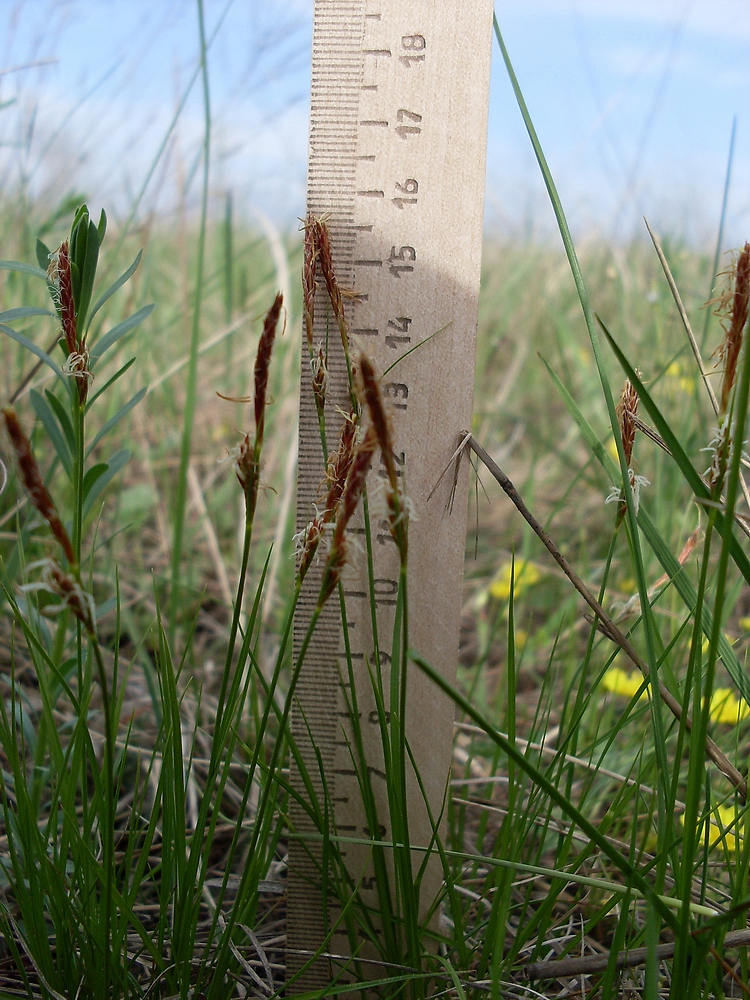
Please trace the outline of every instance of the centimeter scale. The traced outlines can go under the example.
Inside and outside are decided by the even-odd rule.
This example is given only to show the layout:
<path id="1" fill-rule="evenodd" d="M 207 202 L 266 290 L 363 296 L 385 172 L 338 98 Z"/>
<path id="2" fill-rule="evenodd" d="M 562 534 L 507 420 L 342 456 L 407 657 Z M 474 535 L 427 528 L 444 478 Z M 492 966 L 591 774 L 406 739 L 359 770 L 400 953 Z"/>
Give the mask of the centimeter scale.
<path id="1" fill-rule="evenodd" d="M 412 512 L 409 529 L 409 643 L 450 679 L 456 675 L 468 485 L 464 471 L 451 506 L 451 476 L 428 498 L 452 457 L 460 430 L 471 424 L 482 227 L 492 14 L 492 0 L 315 0 L 308 186 L 308 211 L 327 220 L 339 283 L 354 293 L 348 304 L 353 356 L 364 349 L 380 373 L 421 342 L 382 379 L 381 386 L 392 415 L 396 460 Z M 299 677 L 292 730 L 318 797 L 323 801 L 322 769 L 339 837 L 389 840 L 390 833 L 379 721 L 369 675 L 373 655 L 368 574 L 363 550 L 344 573 L 345 623 L 336 597 L 329 601 Z M 289 843 L 288 972 L 299 970 L 323 943 L 338 914 L 320 890 L 321 844 L 314 836 Z M 451 761 L 453 707 L 415 668 L 408 686 L 407 736 L 434 815 L 440 815 Z M 370 506 L 381 669 L 388 673 L 400 560 L 375 494 Z M 310 522 L 324 475 L 324 465 L 310 381 L 307 345 L 303 345 L 298 488 L 298 529 Z M 346 672 L 344 628 L 348 636 L 370 779 L 378 801 L 379 831 L 368 830 L 351 750 L 350 699 L 341 684 Z M 320 290 L 315 310 L 315 343 L 329 344 L 328 446 L 336 448 L 339 425 L 334 406 L 347 407 L 348 389 L 344 356 Z M 366 902 L 378 905 L 367 845 L 344 844 L 345 864 Z M 433 833 L 417 782 L 410 791 L 410 841 L 427 846 Z M 315 602 L 320 575 L 309 572 L 294 627 L 297 650 Z M 298 989 L 323 987 L 337 971 L 326 960 L 312 964 L 297 982 Z M 422 896 L 426 908 L 440 891 L 441 873 L 437 863 L 427 871 Z M 351 955 L 343 927 L 328 938 L 326 953 Z M 291 818 L 299 836 L 315 832 L 302 809 L 292 804 Z M 306 795 L 300 775 L 292 769 L 292 788 Z M 368 482 L 374 486 L 381 471 L 376 460 Z M 365 533 L 362 520 L 352 533 Z"/>

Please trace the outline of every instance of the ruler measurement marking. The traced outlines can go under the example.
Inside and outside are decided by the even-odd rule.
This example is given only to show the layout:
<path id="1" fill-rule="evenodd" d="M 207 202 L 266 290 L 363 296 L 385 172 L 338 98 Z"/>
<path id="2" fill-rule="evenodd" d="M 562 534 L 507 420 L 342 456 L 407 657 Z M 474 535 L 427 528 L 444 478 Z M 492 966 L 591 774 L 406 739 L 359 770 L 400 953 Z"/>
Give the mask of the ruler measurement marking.
<path id="1" fill-rule="evenodd" d="M 374 12 L 364 0 L 315 0 L 309 191 L 308 209 L 317 214 L 329 213 L 334 260 L 341 283 L 355 294 L 347 303 L 352 333 L 366 340 L 368 352 L 382 372 L 399 352 L 449 326 L 432 344 L 410 356 L 381 383 L 393 415 L 397 468 L 420 515 L 410 526 L 410 577 L 413 598 L 411 643 L 449 675 L 451 644 L 457 649 L 463 514 L 447 523 L 439 495 L 427 509 L 425 479 L 431 488 L 453 449 L 454 424 L 471 393 L 472 296 L 478 275 L 476 246 L 481 232 L 481 150 L 492 10 L 491 0 L 440 0 L 382 1 Z M 347 571 L 345 623 L 326 618 L 319 642 L 307 658 L 311 680 L 299 689 L 299 700 L 329 775 L 338 829 L 366 832 L 358 781 L 351 757 L 352 717 L 341 697 L 340 675 L 348 651 L 353 665 L 368 771 L 377 788 L 379 821 L 388 821 L 380 786 L 387 781 L 379 735 L 381 721 L 369 687 L 368 668 L 374 661 L 368 594 Z M 304 848 L 290 844 L 289 947 L 313 950 L 322 942 L 320 898 L 315 899 L 316 853 L 305 863 Z M 391 658 L 389 638 L 398 594 L 398 556 L 385 519 L 373 504 L 374 600 L 379 612 L 380 662 L 386 687 Z M 413 728 L 420 719 L 407 720 L 407 730 L 438 809 L 450 758 L 450 714 L 442 705 L 435 725 Z M 314 407 L 303 397 L 300 419 L 299 517 L 303 524 L 319 491 L 321 458 Z M 355 882 L 374 892 L 374 876 L 366 869 L 367 846 L 347 845 L 342 854 Z M 410 676 L 416 687 L 414 712 L 431 721 L 434 691 Z M 432 832 L 411 809 L 419 793 L 410 794 L 410 824 L 415 843 L 428 843 Z M 322 961 L 299 988 L 310 989 L 328 985 Z M 426 569 L 424 537 L 433 538 L 432 551 L 442 554 L 438 571 Z M 329 359 L 330 383 L 340 387 L 345 380 L 341 359 Z M 314 590 L 305 595 L 297 643 L 316 600 Z M 445 384 L 444 373 L 454 370 L 460 375 L 455 391 Z M 346 949 L 346 928 L 336 928 L 337 946 Z M 314 756 L 305 758 L 313 778 L 320 768 Z M 327 304 L 320 298 L 315 319 L 326 316 Z M 376 482 L 385 472 L 377 461 L 371 475 Z M 383 822 L 377 838 L 389 839 Z M 446 134 L 462 139 L 445 146 Z M 296 736 L 308 738 L 298 720 Z M 358 526 L 346 534 L 359 535 L 366 529 Z M 326 332 L 319 321 L 315 341 Z M 422 886 L 434 880 L 428 869 Z"/>

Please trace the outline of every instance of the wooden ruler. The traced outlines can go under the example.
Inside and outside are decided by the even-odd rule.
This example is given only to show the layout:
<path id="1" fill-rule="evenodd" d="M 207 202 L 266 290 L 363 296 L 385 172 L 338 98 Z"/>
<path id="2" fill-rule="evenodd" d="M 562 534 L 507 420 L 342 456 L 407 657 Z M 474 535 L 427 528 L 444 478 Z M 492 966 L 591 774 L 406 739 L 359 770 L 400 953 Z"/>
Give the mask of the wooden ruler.
<path id="1" fill-rule="evenodd" d="M 364 349 L 381 373 L 422 342 L 382 378 L 382 390 L 392 409 L 396 458 L 413 514 L 409 530 L 410 644 L 451 679 L 456 672 L 466 524 L 467 478 L 461 477 L 450 513 L 450 475 L 428 501 L 456 446 L 459 431 L 471 422 L 482 228 L 492 11 L 492 0 L 315 0 L 308 192 L 308 211 L 327 218 L 339 283 L 355 292 L 348 307 L 355 356 Z M 299 679 L 292 729 L 319 797 L 323 794 L 322 768 L 340 837 L 390 839 L 380 729 L 368 672 L 373 653 L 366 557 L 362 553 L 347 570 L 344 585 L 347 618 L 343 626 L 337 600 L 330 600 Z M 433 812 L 440 814 L 451 760 L 453 707 L 415 671 L 409 679 L 407 732 Z M 337 913 L 322 904 L 320 882 L 321 846 L 293 839 L 289 856 L 288 969 L 296 971 L 323 940 Z M 381 666 L 387 674 L 400 560 L 375 498 L 372 502 L 371 527 Z M 310 522 L 325 470 L 304 345 L 299 444 L 298 527 Z M 371 780 L 378 799 L 381 830 L 367 830 L 350 745 L 351 722 L 340 680 L 344 661 L 344 627 L 348 633 Z M 334 416 L 336 404 L 346 408 L 348 392 L 344 359 L 324 297 L 319 293 L 315 314 L 315 342 L 329 344 L 328 447 L 334 450 L 340 423 Z M 366 900 L 377 901 L 366 845 L 345 847 L 346 865 Z M 421 794 L 414 781 L 410 822 L 411 843 L 427 845 L 432 833 Z M 319 577 L 309 573 L 295 625 L 297 649 L 315 602 Z M 300 980 L 300 988 L 324 987 L 332 971 L 327 962 L 318 962 Z M 423 901 L 426 908 L 440 889 L 440 866 L 433 866 L 424 882 Z M 316 832 L 300 807 L 292 805 L 291 818 L 299 833 Z M 332 935 L 327 952 L 349 954 L 344 930 Z M 293 768 L 292 787 L 305 794 L 300 776 Z M 369 482 L 378 482 L 377 466 Z"/>

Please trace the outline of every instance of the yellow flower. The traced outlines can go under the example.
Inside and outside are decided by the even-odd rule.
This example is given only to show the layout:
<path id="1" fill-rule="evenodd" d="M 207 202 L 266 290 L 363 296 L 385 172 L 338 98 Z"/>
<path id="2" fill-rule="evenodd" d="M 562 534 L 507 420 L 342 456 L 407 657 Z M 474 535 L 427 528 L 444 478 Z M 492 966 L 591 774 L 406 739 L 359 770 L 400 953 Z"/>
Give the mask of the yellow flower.
<path id="1" fill-rule="evenodd" d="M 729 688 L 716 688 L 712 693 L 709 705 L 710 716 L 713 721 L 721 724 L 736 725 L 750 715 L 750 707 L 744 701 L 740 701 Z"/>
<path id="2" fill-rule="evenodd" d="M 715 807 L 709 822 L 709 849 L 724 849 L 729 852 L 736 852 L 739 843 L 741 848 L 744 837 L 744 823 L 736 821 L 736 813 L 734 807 L 720 805 Z M 680 815 L 680 821 L 684 826 L 684 815 Z M 701 832 L 701 842 L 704 842 L 705 834 Z"/>
<path id="3" fill-rule="evenodd" d="M 710 822 L 710 831 L 709 835 L 711 848 L 726 845 L 727 851 L 736 851 L 738 844 L 742 845 L 744 824 L 735 822 L 736 818 L 735 808 L 728 806 L 717 806 L 714 812 L 717 818 L 718 822 L 712 818 Z"/>
<path id="4" fill-rule="evenodd" d="M 738 620 L 738 624 L 743 630 L 750 631 L 750 616 L 746 616 L 748 617 L 743 617 Z"/>
<path id="5" fill-rule="evenodd" d="M 516 561 L 514 572 L 511 562 L 506 562 L 500 567 L 493 582 L 489 585 L 489 592 L 492 597 L 504 601 L 510 597 L 511 581 L 511 572 L 514 576 L 514 585 L 513 589 L 514 597 L 518 597 L 523 592 L 535 584 L 540 579 L 541 575 L 535 565 L 524 560 Z"/>
<path id="6" fill-rule="evenodd" d="M 634 697 L 638 691 L 643 681 L 643 677 L 637 670 L 630 674 L 621 668 L 613 667 L 606 672 L 603 678 L 602 683 L 605 690 L 617 695 L 629 698 Z M 641 694 L 641 699 L 647 697 L 645 689 Z"/>

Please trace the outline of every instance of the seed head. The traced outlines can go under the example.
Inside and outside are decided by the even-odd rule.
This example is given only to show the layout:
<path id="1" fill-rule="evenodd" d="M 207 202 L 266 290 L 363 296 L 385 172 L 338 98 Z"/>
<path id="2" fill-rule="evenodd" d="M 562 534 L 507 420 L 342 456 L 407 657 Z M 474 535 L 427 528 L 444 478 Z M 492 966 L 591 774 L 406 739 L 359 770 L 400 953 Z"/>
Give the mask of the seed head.
<path id="1" fill-rule="evenodd" d="M 617 412 L 626 466 L 631 465 L 636 429 L 634 418 L 637 414 L 638 404 L 638 396 L 630 381 L 626 379 L 617 408 Z M 641 374 L 636 368 L 636 373 L 640 379 Z"/>
<path id="2" fill-rule="evenodd" d="M 246 513 L 248 518 L 253 517 L 257 501 L 260 478 L 260 456 L 257 444 L 251 442 L 250 437 L 246 434 L 238 446 L 230 454 L 230 458 L 233 462 L 235 473 L 245 496 Z"/>
<path id="3" fill-rule="evenodd" d="M 313 337 L 314 303 L 316 288 L 317 260 L 318 253 L 315 236 L 315 221 L 313 215 L 308 214 L 304 227 L 304 248 L 302 282 L 303 288 L 303 310 L 307 341 L 310 352 L 313 353 Z"/>
<path id="4" fill-rule="evenodd" d="M 278 293 L 264 320 L 264 326 L 259 343 L 255 366 L 255 399 L 254 403 L 256 428 L 256 442 L 259 449 L 262 445 L 270 360 L 283 301 L 282 293 Z"/>
<path id="5" fill-rule="evenodd" d="M 295 535 L 295 540 L 298 544 L 301 553 L 298 571 L 298 575 L 300 582 L 304 579 L 313 561 L 323 537 L 325 526 L 322 516 L 316 515 L 299 535 Z"/>
<path id="6" fill-rule="evenodd" d="M 722 417 L 720 424 L 708 446 L 702 450 L 711 453 L 711 463 L 704 475 L 707 480 L 712 497 L 720 497 L 728 465 L 732 439 L 729 415 L 725 412 Z"/>
<path id="7" fill-rule="evenodd" d="M 338 326 L 345 353 L 348 357 L 349 349 L 348 323 L 346 319 L 342 291 L 336 277 L 330 241 L 330 236 L 327 224 L 322 220 L 318 219 L 313 222 L 313 229 L 317 258 L 325 283 L 332 310 Z"/>
<path id="8" fill-rule="evenodd" d="M 81 352 L 77 335 L 76 322 L 76 313 L 73 292 L 68 240 L 62 242 L 59 248 L 51 257 L 47 274 L 54 290 L 54 296 L 61 320 L 63 334 L 69 355 Z"/>
<path id="9" fill-rule="evenodd" d="M 54 536 L 62 548 L 69 563 L 75 566 L 76 560 L 72 544 L 49 492 L 44 484 L 38 464 L 32 450 L 30 442 L 22 428 L 14 408 L 6 407 L 2 411 L 9 437 L 16 456 L 21 478 L 33 504 L 48 524 Z"/>
<path id="10" fill-rule="evenodd" d="M 724 374 L 720 402 L 720 414 L 724 414 L 728 408 L 730 395 L 736 376 L 737 363 L 742 345 L 744 329 L 747 323 L 750 298 L 750 243 L 746 243 L 738 255 L 732 267 L 725 273 L 728 277 L 729 286 L 724 294 L 714 301 L 719 304 L 715 314 L 721 317 L 725 333 L 725 338 L 718 352 L 724 363 Z"/>
<path id="11" fill-rule="evenodd" d="M 324 413 L 328 380 L 328 372 L 324 350 L 322 344 L 318 350 L 317 355 L 313 355 L 311 359 L 312 375 L 312 388 L 317 410 L 319 414 Z"/>
<path id="12" fill-rule="evenodd" d="M 89 354 L 83 337 L 79 339 L 77 331 L 77 312 L 74 298 L 71 265 L 68 241 L 63 241 L 57 251 L 51 255 L 47 275 L 51 288 L 51 294 L 59 315 L 68 356 L 64 371 L 77 380 L 79 399 L 82 405 L 86 400 L 89 386 L 93 376 L 89 369 Z"/>
<path id="13" fill-rule="evenodd" d="M 408 546 L 407 535 L 408 512 L 401 494 L 398 471 L 396 467 L 390 422 L 386 413 L 379 382 L 369 358 L 362 354 L 359 361 L 359 371 L 365 403 L 369 413 L 371 422 L 380 450 L 388 481 L 388 489 L 386 497 L 389 529 L 400 553 L 402 561 L 406 560 Z"/>
<path id="14" fill-rule="evenodd" d="M 317 607 L 322 607 L 328 600 L 340 581 L 347 558 L 346 528 L 358 505 L 370 466 L 373 454 L 377 447 L 377 439 L 373 428 L 369 428 L 352 461 L 345 487 L 339 506 L 339 510 L 330 550 L 323 573 Z"/>
<path id="15" fill-rule="evenodd" d="M 68 607 L 82 623 L 89 633 L 93 633 L 95 629 L 94 623 L 95 609 L 92 595 L 83 590 L 82 586 L 71 574 L 64 572 L 56 562 L 50 560 L 48 578 L 51 591 L 60 597 L 63 605 Z"/>
<path id="16" fill-rule="evenodd" d="M 329 487 L 324 509 L 313 518 L 297 537 L 301 551 L 298 573 L 300 581 L 304 578 L 315 556 L 329 524 L 336 519 L 356 453 L 355 443 L 357 430 L 357 423 L 354 413 L 346 414 L 341 430 L 339 446 L 336 452 L 329 457 L 326 476 Z"/>
<path id="17" fill-rule="evenodd" d="M 359 372 L 361 380 L 364 398 L 388 474 L 389 480 L 392 486 L 397 487 L 397 481 L 390 425 L 386 412 L 379 383 L 372 364 L 367 356 L 362 354 L 359 361 Z"/>
<path id="18" fill-rule="evenodd" d="M 329 489 L 325 507 L 325 516 L 328 521 L 335 518 L 337 509 L 343 493 L 356 452 L 355 446 L 358 423 L 354 411 L 345 415 L 340 434 L 339 447 L 329 458 L 326 473 Z"/>

